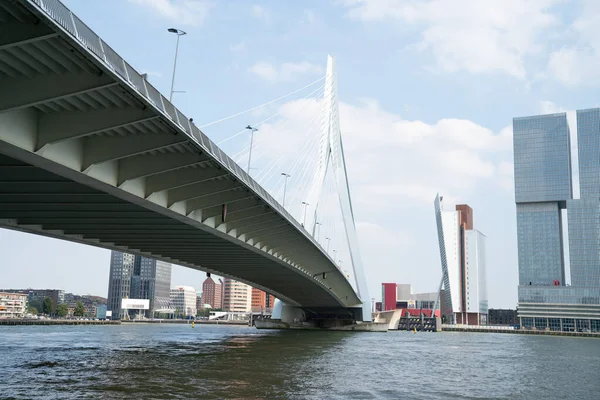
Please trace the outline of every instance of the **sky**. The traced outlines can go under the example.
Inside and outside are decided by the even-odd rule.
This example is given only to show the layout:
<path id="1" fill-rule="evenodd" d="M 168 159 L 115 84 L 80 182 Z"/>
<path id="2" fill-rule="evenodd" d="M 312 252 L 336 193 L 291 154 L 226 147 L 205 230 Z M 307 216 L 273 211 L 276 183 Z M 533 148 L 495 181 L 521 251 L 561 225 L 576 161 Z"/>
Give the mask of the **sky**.
<path id="1" fill-rule="evenodd" d="M 598 106 L 597 91 L 600 78 L 600 2 L 591 0 L 309 0 L 303 2 L 187 0 L 106 0 L 102 2 L 67 0 L 66 4 L 102 38 L 165 95 L 170 91 L 175 39 L 166 29 L 173 26 L 188 32 L 180 41 L 175 90 L 174 104 L 199 125 L 223 118 L 301 88 L 324 74 L 328 53 L 336 57 L 341 126 L 359 241 L 371 297 L 381 298 L 380 282 L 412 283 L 414 292 L 436 291 L 441 275 L 433 202 L 438 191 L 447 203 L 468 203 L 474 210 L 474 226 L 487 236 L 487 269 L 490 308 L 516 307 L 518 277 L 512 153 L 512 117 L 558 112 L 574 110 Z M 109 258 L 107 250 L 0 229 L 1 287 L 59 287 L 71 292 L 107 295 Z M 174 266 L 172 284 L 201 287 L 204 273 Z M 215 142 L 249 123 L 243 120 L 209 127 L 204 130 Z M 289 98 L 275 110 L 298 110 L 301 100 Z M 246 143 L 236 138 L 227 150 L 234 152 Z"/>

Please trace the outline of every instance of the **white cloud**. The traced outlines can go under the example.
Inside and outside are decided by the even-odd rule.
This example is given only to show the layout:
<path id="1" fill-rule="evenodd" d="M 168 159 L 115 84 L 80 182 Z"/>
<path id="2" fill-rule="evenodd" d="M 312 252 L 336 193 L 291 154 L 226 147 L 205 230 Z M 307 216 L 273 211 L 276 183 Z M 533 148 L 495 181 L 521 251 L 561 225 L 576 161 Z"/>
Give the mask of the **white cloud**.
<path id="1" fill-rule="evenodd" d="M 273 15 L 271 11 L 265 7 L 257 4 L 253 4 L 251 9 L 252 13 L 255 18 L 261 19 L 267 22 L 271 21 Z"/>
<path id="2" fill-rule="evenodd" d="M 246 41 L 242 41 L 236 44 L 230 45 L 230 50 L 235 53 L 238 53 L 245 52 L 247 49 L 245 42 Z"/>
<path id="3" fill-rule="evenodd" d="M 307 62 L 294 63 L 288 62 L 282 64 L 281 66 L 277 67 L 270 63 L 266 62 L 259 62 L 250 67 L 250 72 L 251 72 L 266 80 L 273 82 L 282 81 L 293 81 L 298 75 L 307 74 L 321 74 L 325 72 L 321 66 Z"/>
<path id="4" fill-rule="evenodd" d="M 213 5 L 212 1 L 204 0 L 128 0 L 131 2 L 153 10 L 167 19 L 174 21 L 182 25 L 201 25 L 205 19 Z"/>
<path id="5" fill-rule="evenodd" d="M 600 36 L 600 3 L 595 0 L 584 0 L 581 14 L 575 19 L 566 35 L 571 37 L 573 43 L 558 50 L 551 53 L 548 65 L 549 74 L 566 85 L 569 86 L 577 86 L 582 84 L 591 85 L 596 85 L 600 84 L 600 49 L 597 38 Z"/>
<path id="6" fill-rule="evenodd" d="M 472 121 L 460 119 L 443 119 L 431 124 L 416 120 L 405 120 L 401 116 L 384 111 L 375 101 L 368 101 L 361 105 L 340 104 L 340 113 L 347 163 L 352 179 L 352 188 L 355 202 L 370 206 L 388 207 L 403 199 L 403 206 L 410 204 L 430 204 L 438 191 L 449 197 L 464 197 L 475 190 L 477 183 L 484 180 L 490 180 L 505 188 L 509 188 L 505 181 L 507 168 L 505 164 L 512 161 L 512 130 L 509 126 L 497 133 Z M 264 153 L 283 154 L 289 155 L 289 159 L 283 158 L 283 163 L 296 159 L 299 149 L 290 138 L 306 137 L 307 120 L 313 119 L 318 123 L 322 105 L 320 100 L 306 99 L 286 103 L 277 110 L 283 121 L 261 125 L 255 142 L 261 146 Z M 318 130 L 314 129 L 314 138 L 303 139 L 318 141 Z M 274 169 L 283 171 L 287 168 L 282 165 Z"/>
<path id="7" fill-rule="evenodd" d="M 498 171 L 499 183 L 501 187 L 510 192 L 514 192 L 514 164 L 511 162 L 503 161 L 498 164 Z"/>
<path id="8" fill-rule="evenodd" d="M 315 14 L 312 10 L 308 9 L 306 9 L 303 11 L 305 19 L 304 20 L 307 24 L 312 25 L 316 23 L 317 22 L 317 18 Z"/>
<path id="9" fill-rule="evenodd" d="M 568 110 L 558 105 L 553 102 L 548 100 L 543 100 L 545 101 L 540 101 L 540 110 L 542 114 L 551 114 L 565 112 Z"/>
<path id="10" fill-rule="evenodd" d="M 438 68 L 445 71 L 465 70 L 472 73 L 501 72 L 520 79 L 526 79 L 525 60 L 528 56 L 541 52 L 545 38 L 539 35 L 546 29 L 556 24 L 558 20 L 548 11 L 558 0 L 374 0 L 341 0 L 349 9 L 347 16 L 365 21 L 389 20 L 422 26 L 421 39 L 413 48 L 422 51 L 431 51 L 435 59 Z"/>

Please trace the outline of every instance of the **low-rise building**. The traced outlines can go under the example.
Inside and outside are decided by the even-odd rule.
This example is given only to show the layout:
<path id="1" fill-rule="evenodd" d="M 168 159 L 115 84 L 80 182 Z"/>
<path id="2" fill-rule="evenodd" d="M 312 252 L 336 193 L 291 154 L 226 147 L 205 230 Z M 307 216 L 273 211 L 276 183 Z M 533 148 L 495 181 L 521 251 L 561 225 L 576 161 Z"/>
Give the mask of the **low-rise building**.
<path id="1" fill-rule="evenodd" d="M 22 318 L 25 316 L 27 308 L 27 301 L 28 295 L 23 293 L 12 293 L 0 292 L 0 318 Z"/>
<path id="2" fill-rule="evenodd" d="M 171 304 L 178 314 L 188 317 L 189 316 L 196 316 L 197 313 L 196 304 L 197 297 L 195 288 L 188 286 L 178 286 L 171 289 L 170 294 Z"/>
<path id="3" fill-rule="evenodd" d="M 489 309 L 488 318 L 488 325 L 514 325 L 518 324 L 517 310 L 509 309 Z"/>
<path id="4" fill-rule="evenodd" d="M 35 307 L 41 314 L 43 311 L 43 303 L 46 298 L 50 298 L 52 302 L 52 311 L 48 314 L 55 314 L 57 305 L 65 302 L 65 294 L 64 290 L 56 289 L 33 289 L 29 288 L 27 289 L 0 289 L 0 292 L 26 294 L 28 298 L 27 300 L 30 306 Z"/>

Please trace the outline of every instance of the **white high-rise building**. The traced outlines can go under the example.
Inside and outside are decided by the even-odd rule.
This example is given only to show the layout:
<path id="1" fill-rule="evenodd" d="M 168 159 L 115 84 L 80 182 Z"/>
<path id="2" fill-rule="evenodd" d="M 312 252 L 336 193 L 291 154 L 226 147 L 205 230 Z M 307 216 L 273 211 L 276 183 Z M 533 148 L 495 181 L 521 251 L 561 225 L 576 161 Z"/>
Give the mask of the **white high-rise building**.
<path id="1" fill-rule="evenodd" d="M 487 323 L 488 305 L 486 275 L 485 235 L 473 228 L 473 210 L 466 204 L 458 205 L 453 210 L 443 210 L 443 198 L 438 195 L 435 200 L 435 208 L 443 276 L 443 281 L 446 292 L 446 309 L 452 310 L 452 314 L 445 317 L 452 319 L 446 322 L 475 325 Z"/>
<path id="2" fill-rule="evenodd" d="M 196 303 L 196 299 L 197 295 L 194 287 L 186 286 L 178 286 L 171 288 L 170 294 L 171 302 L 171 307 L 181 313 L 185 316 L 196 316 L 197 312 Z"/>
<path id="3" fill-rule="evenodd" d="M 250 312 L 252 307 L 252 287 L 244 283 L 227 278 L 223 282 L 223 310 L 230 312 Z"/>

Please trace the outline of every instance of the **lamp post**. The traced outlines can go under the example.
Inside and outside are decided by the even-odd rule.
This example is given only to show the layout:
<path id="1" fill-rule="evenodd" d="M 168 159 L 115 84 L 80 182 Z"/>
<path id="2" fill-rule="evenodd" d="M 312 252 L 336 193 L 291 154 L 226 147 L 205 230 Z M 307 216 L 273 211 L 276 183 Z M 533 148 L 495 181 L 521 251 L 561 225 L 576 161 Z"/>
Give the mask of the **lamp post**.
<path id="1" fill-rule="evenodd" d="M 286 197 L 287 181 L 290 176 L 292 176 L 284 172 L 282 172 L 281 175 L 284 176 L 284 186 L 283 197 L 283 201 L 282 205 L 285 210 L 285 201 Z"/>
<path id="2" fill-rule="evenodd" d="M 337 251 L 338 250 L 334 249 L 332 251 L 333 253 L 333 257 L 334 263 L 335 265 L 335 260 Z"/>
<path id="3" fill-rule="evenodd" d="M 258 129 L 249 125 L 244 129 L 250 130 L 251 134 L 251 139 L 250 143 L 249 156 L 247 170 L 248 175 L 250 175 L 251 158 L 252 154 L 253 142 L 253 136 L 254 134 Z"/>
<path id="4" fill-rule="evenodd" d="M 180 37 L 187 34 L 185 31 L 178 29 L 174 28 L 170 28 L 169 27 L 168 32 L 173 33 L 177 35 L 176 48 L 174 62 L 172 77 L 171 89 L 170 94 L 169 101 L 172 102 L 172 98 L 174 91 L 174 84 L 176 69 L 178 50 L 179 41 Z"/>
<path id="5" fill-rule="evenodd" d="M 317 228 L 316 231 L 316 239 L 318 243 L 319 240 L 320 226 L 322 225 L 321 223 L 317 221 L 315 224 Z"/>
<path id="6" fill-rule="evenodd" d="M 327 237 L 324 239 L 327 240 L 327 245 L 326 250 L 327 254 L 329 251 L 329 247 L 331 238 Z"/>
<path id="7" fill-rule="evenodd" d="M 309 203 L 303 201 L 302 204 L 304 206 L 304 210 L 303 223 L 302 225 L 304 228 L 306 219 L 307 205 L 308 207 Z"/>

